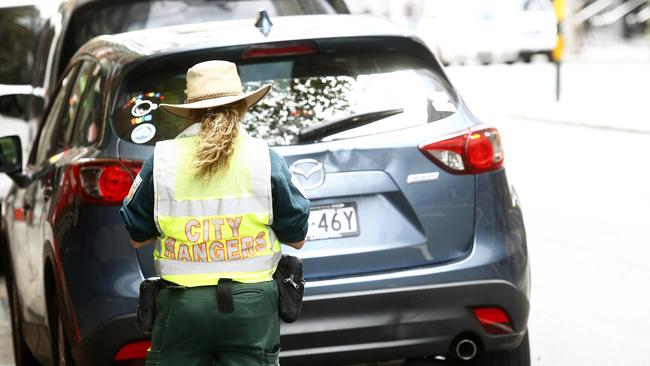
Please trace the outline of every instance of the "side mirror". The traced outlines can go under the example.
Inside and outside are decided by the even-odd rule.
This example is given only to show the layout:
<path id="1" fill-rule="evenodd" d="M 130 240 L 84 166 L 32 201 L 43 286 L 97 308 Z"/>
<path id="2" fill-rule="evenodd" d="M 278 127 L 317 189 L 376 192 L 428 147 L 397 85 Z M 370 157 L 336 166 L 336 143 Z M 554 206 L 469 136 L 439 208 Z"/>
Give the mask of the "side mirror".
<path id="1" fill-rule="evenodd" d="M 22 172 L 22 150 L 20 138 L 15 135 L 13 136 L 0 137 L 0 172 L 9 174 Z"/>

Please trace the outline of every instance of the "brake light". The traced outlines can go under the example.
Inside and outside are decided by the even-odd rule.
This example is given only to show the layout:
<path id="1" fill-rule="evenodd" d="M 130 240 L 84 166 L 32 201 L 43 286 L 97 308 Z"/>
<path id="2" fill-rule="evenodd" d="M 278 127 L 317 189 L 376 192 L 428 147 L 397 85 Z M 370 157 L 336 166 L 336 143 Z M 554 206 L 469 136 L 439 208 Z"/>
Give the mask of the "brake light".
<path id="1" fill-rule="evenodd" d="M 242 56 L 242 59 L 247 59 L 278 56 L 289 56 L 316 53 L 316 47 L 311 43 L 302 42 L 304 43 L 290 43 L 258 45 L 252 46 L 246 49 Z"/>
<path id="2" fill-rule="evenodd" d="M 451 173 L 456 174 L 474 174 L 497 170 L 503 166 L 504 157 L 498 130 L 494 128 L 483 125 L 433 141 L 429 141 L 420 145 L 419 149 L 431 160 L 442 168 Z"/>
<path id="3" fill-rule="evenodd" d="M 501 309 L 497 307 L 484 307 L 482 308 L 474 308 L 473 310 L 474 314 L 486 332 L 490 334 L 505 334 L 514 332 L 510 320 L 506 313 Z"/>
<path id="4" fill-rule="evenodd" d="M 114 366 L 129 366 L 144 365 L 148 349 L 150 348 L 151 343 L 148 339 L 147 341 L 142 341 L 132 342 L 125 345 L 118 351 L 114 357 Z"/>
<path id="5" fill-rule="evenodd" d="M 107 160 L 105 161 L 97 160 L 78 164 L 73 167 L 74 177 L 73 182 L 73 186 L 83 202 L 93 204 L 117 204 L 121 203 L 128 193 L 135 177 L 140 171 L 142 162 L 121 162 L 113 160 Z"/>

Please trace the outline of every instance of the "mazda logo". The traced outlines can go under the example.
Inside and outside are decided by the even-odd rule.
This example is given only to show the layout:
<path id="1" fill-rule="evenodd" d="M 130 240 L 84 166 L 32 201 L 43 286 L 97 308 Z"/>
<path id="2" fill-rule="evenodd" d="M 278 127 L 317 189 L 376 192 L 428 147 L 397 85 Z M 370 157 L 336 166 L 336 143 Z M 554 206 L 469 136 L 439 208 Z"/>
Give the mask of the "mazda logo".
<path id="1" fill-rule="evenodd" d="M 297 182 L 300 186 L 300 188 L 307 190 L 315 189 L 319 187 L 324 183 L 325 177 L 325 172 L 322 163 L 314 159 L 300 159 L 291 164 L 289 169 L 297 178 Z"/>

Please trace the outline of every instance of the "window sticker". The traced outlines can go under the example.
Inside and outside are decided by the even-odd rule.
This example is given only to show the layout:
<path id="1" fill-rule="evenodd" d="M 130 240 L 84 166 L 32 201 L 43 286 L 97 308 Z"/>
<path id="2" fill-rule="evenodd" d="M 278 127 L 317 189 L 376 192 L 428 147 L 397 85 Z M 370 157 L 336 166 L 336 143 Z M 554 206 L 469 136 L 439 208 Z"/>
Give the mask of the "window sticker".
<path id="1" fill-rule="evenodd" d="M 159 105 L 152 100 L 164 101 L 167 98 L 159 92 L 152 92 L 143 92 L 135 94 L 122 105 L 122 110 L 128 111 L 130 110 L 131 117 L 130 121 L 131 125 L 136 125 L 147 122 L 152 122 L 153 118 L 152 113 L 158 109 Z M 148 99 L 142 99 L 144 98 L 150 98 Z"/>
<path id="2" fill-rule="evenodd" d="M 143 92 L 134 95 L 126 101 L 126 102 L 122 107 L 122 109 L 126 110 L 126 109 L 130 108 L 140 100 L 145 97 L 150 98 L 156 98 L 162 101 L 166 99 L 166 97 L 159 92 Z"/>
<path id="3" fill-rule="evenodd" d="M 151 140 L 155 136 L 156 132 L 155 126 L 150 123 L 141 124 L 134 128 L 131 134 L 131 139 L 134 143 L 138 144 L 142 144 L 147 142 Z"/>
<path id="4" fill-rule="evenodd" d="M 136 117 L 140 117 L 144 116 L 157 109 L 158 105 L 148 100 L 144 100 L 136 100 L 134 105 L 131 110 L 132 116 Z"/>
<path id="5" fill-rule="evenodd" d="M 144 122 L 150 122 L 152 121 L 152 117 L 151 115 L 148 115 L 140 117 L 135 117 L 130 120 L 131 121 L 131 125 L 137 125 Z"/>

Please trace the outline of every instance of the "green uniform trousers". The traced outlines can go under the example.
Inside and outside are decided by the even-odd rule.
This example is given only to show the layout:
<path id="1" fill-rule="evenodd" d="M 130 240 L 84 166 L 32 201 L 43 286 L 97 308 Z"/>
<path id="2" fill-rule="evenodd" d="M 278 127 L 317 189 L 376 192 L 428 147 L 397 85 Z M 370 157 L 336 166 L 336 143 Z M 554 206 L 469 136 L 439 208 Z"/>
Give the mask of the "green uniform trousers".
<path id="1" fill-rule="evenodd" d="M 177 366 L 272 366 L 279 365 L 279 352 L 280 330 L 278 314 L 278 290 L 275 281 L 254 284 L 232 283 L 232 290 L 234 305 L 234 313 L 220 313 L 217 307 L 217 286 L 211 286 L 188 288 L 161 288 L 158 293 L 156 304 L 156 316 L 152 332 L 151 350 L 147 354 L 146 365 Z"/>

